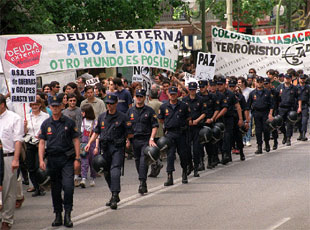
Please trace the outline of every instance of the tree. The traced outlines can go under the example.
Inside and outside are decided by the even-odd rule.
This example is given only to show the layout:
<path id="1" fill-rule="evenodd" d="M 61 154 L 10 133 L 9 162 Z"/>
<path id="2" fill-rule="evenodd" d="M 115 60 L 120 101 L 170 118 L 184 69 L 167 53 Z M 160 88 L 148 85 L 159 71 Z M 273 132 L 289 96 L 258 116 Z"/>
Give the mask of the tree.
<path id="1" fill-rule="evenodd" d="M 160 17 L 164 11 L 172 7 L 176 7 L 183 4 L 181 0 L 90 0 L 2 0 L 0 3 L 0 34 L 51 33 L 61 33 L 92 31 L 103 31 L 127 29 L 135 29 L 152 28 L 159 21 Z"/>

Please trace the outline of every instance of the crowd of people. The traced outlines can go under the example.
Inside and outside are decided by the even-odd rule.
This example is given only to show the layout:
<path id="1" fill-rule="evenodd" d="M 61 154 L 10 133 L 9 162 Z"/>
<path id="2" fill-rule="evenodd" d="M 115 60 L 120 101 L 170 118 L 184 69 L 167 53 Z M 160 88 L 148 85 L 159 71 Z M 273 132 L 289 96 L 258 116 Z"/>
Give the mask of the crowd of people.
<path id="1" fill-rule="evenodd" d="M 147 177 L 157 177 L 163 167 L 162 160 L 166 157 L 167 165 L 166 169 L 167 179 L 164 185 L 169 186 L 173 185 L 174 162 L 178 153 L 182 170 L 182 183 L 188 183 L 188 177 L 192 172 L 194 177 L 199 177 L 199 171 L 215 168 L 219 163 L 225 165 L 232 161 L 232 153 L 240 154 L 240 161 L 245 161 L 244 146 L 251 146 L 251 139 L 255 134 L 257 145 L 256 154 L 262 154 L 264 144 L 264 151 L 271 152 L 270 139 L 273 139 L 273 150 L 278 149 L 278 130 L 270 128 L 269 123 L 279 114 L 283 121 L 279 130 L 283 133 L 282 143 L 290 147 L 295 124 L 299 132 L 298 141 L 308 141 L 306 136 L 309 114 L 309 103 L 310 89 L 307 76 L 300 70 L 289 69 L 283 74 L 271 69 L 266 72 L 266 76 L 258 76 L 254 68 L 249 69 L 247 77 L 241 77 L 216 75 L 213 79 L 209 79 L 190 82 L 185 82 L 185 73 L 195 74 L 195 70 L 191 64 L 183 65 L 183 70 L 172 73 L 165 71 L 152 77 L 153 81 L 151 89 L 143 90 L 141 82 L 134 82 L 129 85 L 128 81 L 119 74 L 94 85 L 86 85 L 86 78 L 79 76 L 76 82 L 70 82 L 63 86 L 56 81 L 47 84 L 37 91 L 36 101 L 23 108 L 22 104 L 11 103 L 9 95 L 0 95 L 0 137 L 3 149 L 4 176 L 0 174 L 2 194 L 2 230 L 12 227 L 15 207 L 19 208 L 24 200 L 21 183 L 28 185 L 27 192 L 31 192 L 33 197 L 44 196 L 47 192 L 39 185 L 36 173 L 38 169 L 48 170 L 51 180 L 51 192 L 55 216 L 52 226 L 60 226 L 73 227 L 71 216 L 74 186 L 84 188 L 95 186 L 96 177 L 102 177 L 94 170 L 93 161 L 101 153 L 105 161 L 104 175 L 111 192 L 111 199 L 105 204 L 116 210 L 121 188 L 120 178 L 125 159 L 134 157 L 139 182 L 138 191 L 141 195 L 147 193 Z M 149 167 L 145 160 L 144 150 L 149 146 L 156 146 L 159 139 L 164 136 L 169 140 L 169 148 L 162 152 L 161 159 L 153 163 L 149 174 Z M 200 133 L 201 129 L 206 126 L 212 129 L 219 122 L 224 124 L 225 130 L 221 140 L 201 142 Z M 290 114 L 294 110 L 298 115 L 298 120 L 292 121 Z M 65 209 L 64 221 L 61 215 Z M 62 189 L 64 193 L 63 199 L 61 193 Z"/>

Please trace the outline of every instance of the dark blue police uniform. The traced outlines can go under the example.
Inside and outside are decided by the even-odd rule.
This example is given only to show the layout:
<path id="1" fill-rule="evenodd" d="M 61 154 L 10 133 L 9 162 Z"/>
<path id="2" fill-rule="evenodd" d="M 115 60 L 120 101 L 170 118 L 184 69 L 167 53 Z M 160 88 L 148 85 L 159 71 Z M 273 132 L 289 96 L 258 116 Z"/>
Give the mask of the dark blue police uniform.
<path id="1" fill-rule="evenodd" d="M 302 113 L 301 111 L 302 118 L 299 124 L 299 128 L 300 136 L 298 140 L 301 140 L 306 141 L 307 139 L 305 135 L 307 131 L 307 127 L 309 116 L 309 107 L 310 91 L 310 87 L 309 85 L 305 85 L 303 86 L 299 84 L 297 87 L 298 89 L 298 100 L 301 100 L 302 104 Z M 301 75 L 300 78 L 305 79 L 307 78 L 306 75 Z"/>
<path id="2" fill-rule="evenodd" d="M 284 135 L 284 137 L 282 143 L 284 144 L 291 145 L 290 139 L 293 134 L 293 124 L 289 122 L 288 121 L 287 116 L 290 111 L 296 111 L 297 107 L 298 91 L 297 87 L 291 84 L 289 87 L 286 87 L 285 84 L 282 84 L 277 87 L 278 98 L 279 102 L 279 114 L 283 119 L 283 124 L 280 129 L 280 130 Z M 287 74 L 284 76 L 287 78 L 292 78 L 292 76 Z M 285 126 L 286 124 L 287 128 L 286 130 Z"/>
<path id="3" fill-rule="evenodd" d="M 51 181 L 51 192 L 54 210 L 55 213 L 61 213 L 64 207 L 65 211 L 70 213 L 72 209 L 73 204 L 74 182 L 74 168 L 75 152 L 73 143 L 73 139 L 79 138 L 79 134 L 75 122 L 66 116 L 62 115 L 59 120 L 55 120 L 51 117 L 44 121 L 41 126 L 41 131 L 39 138 L 46 141 L 47 168 L 48 168 Z M 64 199 L 62 199 L 61 193 L 62 189 L 64 192 Z M 53 105 L 53 100 L 50 104 Z"/>
<path id="4" fill-rule="evenodd" d="M 131 108 L 127 111 L 127 117 L 129 117 L 130 126 L 129 133 L 134 135 L 132 139 L 133 148 L 135 159 L 136 168 L 139 175 L 139 180 L 146 181 L 147 177 L 148 166 L 145 162 L 144 155 L 144 149 L 148 146 L 152 131 L 153 128 L 159 127 L 156 114 L 154 110 L 150 107 L 146 105 L 142 106 L 144 107 L 139 108 L 135 106 Z M 136 96 L 141 96 L 145 97 L 146 95 L 145 90 L 136 90 Z"/>
<path id="5" fill-rule="evenodd" d="M 272 99 L 270 91 L 264 88 L 262 90 L 258 90 L 257 88 L 251 92 L 249 96 L 248 103 L 248 105 L 251 110 L 252 114 L 254 118 L 255 126 L 255 132 L 257 141 L 258 149 L 255 153 L 260 154 L 262 153 L 262 146 L 263 142 L 262 137 L 262 133 L 264 133 L 264 139 L 266 147 L 266 151 L 269 152 L 270 148 L 269 144 L 270 136 L 270 131 L 268 126 L 266 122 L 268 118 L 268 115 L 270 111 L 273 107 L 273 99 Z M 264 81 L 263 77 L 258 77 L 257 81 Z"/>
<path id="6" fill-rule="evenodd" d="M 117 111 L 113 114 L 109 114 L 109 110 L 99 116 L 97 125 L 94 129 L 94 133 L 100 134 L 100 147 L 103 156 L 107 163 L 107 173 L 105 173 L 105 178 L 112 194 L 117 194 L 121 191 L 120 182 L 121 170 L 124 158 L 124 153 L 126 140 L 127 136 L 128 126 L 129 125 L 127 116 L 124 113 Z M 106 101 L 107 103 L 111 103 L 113 104 L 117 102 L 117 96 L 109 94 Z"/>
<path id="7" fill-rule="evenodd" d="M 199 142 L 199 132 L 203 125 L 203 119 L 199 124 L 190 126 L 188 131 L 189 133 L 188 145 L 189 149 L 189 153 L 190 153 L 188 157 L 190 160 L 189 164 L 193 164 L 191 159 L 193 158 L 194 164 L 194 176 L 197 177 L 199 176 L 198 171 L 199 164 L 202 156 L 203 154 L 203 147 Z M 190 116 L 192 120 L 193 121 L 197 119 L 203 114 L 205 114 L 206 104 L 204 104 L 203 99 L 195 93 L 195 98 L 192 99 L 189 95 L 183 98 L 182 101 L 186 103 L 189 107 L 191 112 Z M 196 82 L 190 82 L 188 88 L 190 90 L 197 90 L 198 86 Z"/>
<path id="8" fill-rule="evenodd" d="M 238 102 L 238 101 L 234 93 L 233 94 L 230 90 L 224 89 L 226 90 L 222 93 L 224 97 L 223 98 L 223 103 L 227 104 L 227 111 L 223 117 L 223 121 L 225 126 L 225 130 L 224 135 L 222 146 L 222 163 L 225 164 L 231 161 L 232 161 L 231 152 L 231 148 L 232 148 L 231 144 L 233 135 L 233 131 L 234 117 L 235 106 Z M 224 78 L 219 78 L 218 80 L 218 84 L 224 84 L 226 83 L 226 79 Z"/>
<path id="9" fill-rule="evenodd" d="M 187 166 L 188 162 L 186 152 L 187 147 L 186 144 L 186 127 L 187 123 L 190 118 L 190 110 L 188 106 L 183 102 L 178 100 L 176 104 L 171 104 L 169 101 L 161 105 L 159 111 L 158 118 L 164 121 L 164 126 L 165 136 L 171 140 L 171 146 L 168 151 L 167 160 L 167 166 L 166 171 L 172 175 L 172 172 L 175 171 L 174 162 L 176 157 L 175 155 L 176 149 L 180 157 L 180 161 L 183 171 L 183 175 L 187 170 Z M 177 94 L 178 90 L 175 86 L 169 88 L 169 94 Z"/>
<path id="10" fill-rule="evenodd" d="M 212 118 L 215 112 L 220 110 L 221 108 L 220 104 L 220 100 L 217 99 L 216 95 L 207 91 L 203 93 L 199 92 L 198 95 L 202 97 L 202 99 L 206 116 L 205 120 L 210 119 Z M 212 168 L 216 166 L 219 160 L 218 159 L 216 148 L 218 143 L 214 144 L 210 142 L 204 145 L 206 151 L 208 156 L 208 164 L 207 168 L 211 169 Z M 199 81 L 199 88 L 203 88 L 208 85 L 208 81 L 204 80 L 200 80 L 202 81 Z M 201 160 L 202 165 L 200 170 L 204 170 L 204 150 L 202 153 Z M 214 125 L 212 124 L 203 123 L 206 126 L 212 127 Z"/>

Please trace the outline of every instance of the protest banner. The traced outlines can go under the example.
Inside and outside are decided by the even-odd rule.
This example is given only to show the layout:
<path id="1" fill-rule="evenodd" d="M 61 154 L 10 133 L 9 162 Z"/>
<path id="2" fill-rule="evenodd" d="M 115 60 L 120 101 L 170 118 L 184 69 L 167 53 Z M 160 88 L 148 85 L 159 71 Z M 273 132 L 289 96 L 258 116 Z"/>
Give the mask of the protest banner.
<path id="1" fill-rule="evenodd" d="M 146 90 L 146 95 L 148 96 L 150 93 L 151 88 L 152 84 L 152 80 L 151 80 L 150 76 L 145 76 L 147 75 L 142 74 L 143 81 L 142 82 L 142 88 Z"/>
<path id="2" fill-rule="evenodd" d="M 215 72 L 217 74 L 241 76 L 247 74 L 250 68 L 255 68 L 258 75 L 265 76 L 268 69 L 275 69 L 284 73 L 288 68 L 303 69 L 305 73 L 310 72 L 310 59 L 306 57 L 310 54 L 310 30 L 299 31 L 291 33 L 271 35 L 257 36 L 248 35 L 226 30 L 218 27 L 212 26 L 212 53 L 217 54 L 217 62 Z"/>
<path id="3" fill-rule="evenodd" d="M 94 77 L 96 78 L 93 78 L 86 80 L 86 85 L 90 85 L 93 86 L 98 83 L 100 83 L 100 81 L 98 77 Z"/>
<path id="4" fill-rule="evenodd" d="M 150 77 L 150 69 L 149 67 L 137 66 L 138 67 L 133 67 L 133 71 L 132 82 L 143 82 L 143 76 L 141 75 L 144 75 L 148 77 Z"/>
<path id="5" fill-rule="evenodd" d="M 185 79 L 185 86 L 189 86 L 187 85 L 191 82 L 196 82 L 198 85 L 198 81 L 195 77 L 195 75 L 193 75 L 187 72 L 185 72 L 184 81 Z"/>
<path id="6" fill-rule="evenodd" d="M 6 35 L 0 36 L 0 54 L 5 74 L 9 75 L 9 68 L 27 68 L 31 67 L 35 69 L 37 74 L 73 69 L 121 67 L 132 66 L 147 66 L 165 69 L 174 72 L 177 66 L 177 60 L 182 34 L 181 30 L 171 30 L 149 29 L 147 30 L 129 30 L 101 32 L 90 32 L 78 33 L 38 35 Z"/>
<path id="7" fill-rule="evenodd" d="M 205 53 L 199 52 L 197 56 L 197 61 L 195 74 L 195 78 L 198 80 L 208 80 L 213 79 L 215 70 L 216 60 L 216 55 L 209 53 Z"/>
<path id="8" fill-rule="evenodd" d="M 14 103 L 31 103 L 36 101 L 36 74 L 34 69 L 21 69 L 11 68 L 10 71 L 11 93 L 11 101 Z"/>

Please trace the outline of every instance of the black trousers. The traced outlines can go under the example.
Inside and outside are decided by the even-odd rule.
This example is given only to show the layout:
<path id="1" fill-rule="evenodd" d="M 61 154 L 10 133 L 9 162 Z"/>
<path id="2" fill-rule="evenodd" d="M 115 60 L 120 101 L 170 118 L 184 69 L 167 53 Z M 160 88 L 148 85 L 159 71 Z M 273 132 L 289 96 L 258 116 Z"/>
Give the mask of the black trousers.
<path id="1" fill-rule="evenodd" d="M 136 169 L 138 173 L 139 177 L 139 180 L 147 180 L 148 166 L 145 162 L 144 151 L 144 150 L 148 145 L 149 141 L 149 137 L 140 139 L 137 138 L 133 138 L 132 145 L 133 143 L 133 148 L 135 160 Z"/>
<path id="2" fill-rule="evenodd" d="M 225 131 L 222 146 L 222 153 L 223 159 L 228 160 L 226 159 L 230 160 L 232 159 L 231 154 L 231 150 L 232 146 L 231 145 L 231 141 L 233 136 L 233 132 L 234 120 L 233 116 L 229 116 L 231 117 L 225 117 L 223 121 L 224 121 L 225 127 Z"/>
<path id="3" fill-rule="evenodd" d="M 188 145 L 189 145 L 191 155 L 194 162 L 194 166 L 197 168 L 203 156 L 203 147 L 199 142 L 199 132 L 201 128 L 200 126 L 190 126 L 189 131 L 189 141 Z"/>
<path id="4" fill-rule="evenodd" d="M 35 189 L 37 190 L 39 189 L 39 185 L 36 178 L 36 172 L 39 167 L 38 148 L 38 146 L 37 145 L 33 145 L 26 143 L 26 162 L 29 173 L 29 176 L 32 183 Z"/>
<path id="5" fill-rule="evenodd" d="M 262 145 L 263 144 L 262 135 L 264 132 L 264 140 L 265 142 L 269 142 L 270 138 L 270 130 L 266 123 L 266 121 L 268 118 L 268 112 L 253 111 L 252 113 L 254 118 L 255 126 L 255 133 L 258 145 Z"/>
<path id="6" fill-rule="evenodd" d="M 309 108 L 308 106 L 304 106 L 302 107 L 302 111 L 301 113 L 302 117 L 298 124 L 299 130 L 299 132 L 307 132 L 307 126 L 309 118 Z"/>
<path id="7" fill-rule="evenodd" d="M 48 161 L 47 166 L 49 171 L 51 182 L 51 192 L 54 210 L 54 212 L 62 212 L 63 208 L 67 211 L 72 211 L 73 204 L 74 182 L 74 158 L 68 158 L 65 154 L 57 156 L 48 155 Z M 61 193 L 63 189 L 64 193 L 63 200 Z"/>
<path id="8" fill-rule="evenodd" d="M 281 132 L 289 138 L 293 135 L 293 127 L 294 125 L 290 123 L 288 119 L 287 120 L 288 113 L 293 109 L 289 108 L 281 108 L 280 106 L 279 110 L 279 114 L 283 119 L 283 123 L 280 129 Z M 285 127 L 286 125 L 287 127 L 287 128 Z"/>
<path id="9" fill-rule="evenodd" d="M 185 132 L 175 132 L 169 131 L 166 133 L 166 137 L 169 138 L 172 144 L 168 151 L 167 160 L 167 166 L 166 170 L 167 172 L 171 172 L 175 171 L 174 162 L 176 158 L 176 154 L 175 156 L 176 151 L 178 152 L 182 169 L 186 169 L 188 164 L 187 153 L 187 147 L 186 136 Z"/>

